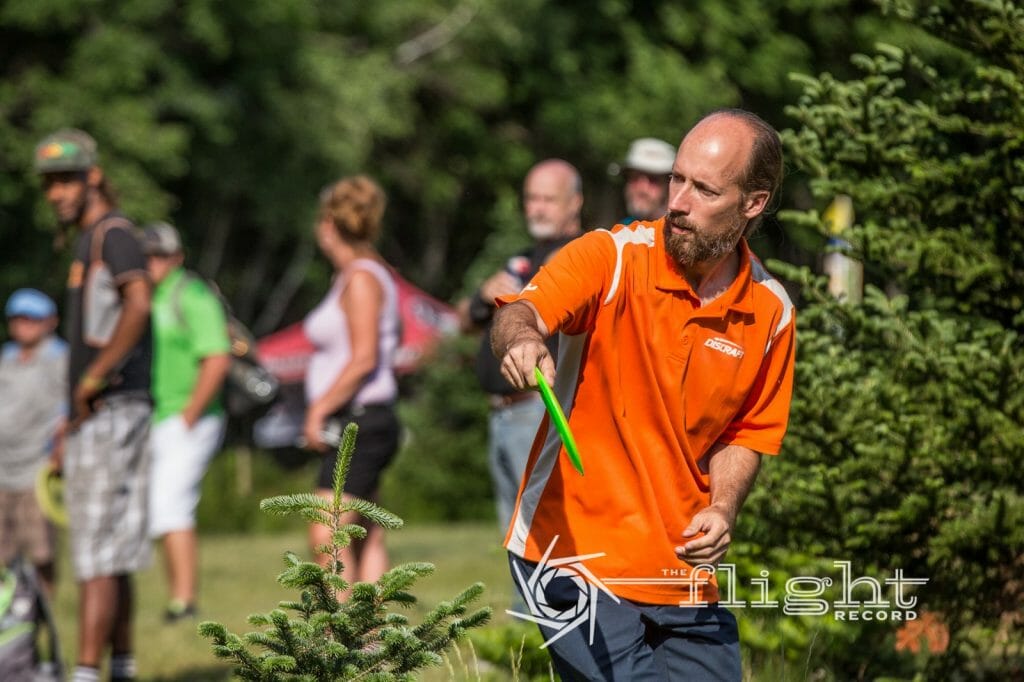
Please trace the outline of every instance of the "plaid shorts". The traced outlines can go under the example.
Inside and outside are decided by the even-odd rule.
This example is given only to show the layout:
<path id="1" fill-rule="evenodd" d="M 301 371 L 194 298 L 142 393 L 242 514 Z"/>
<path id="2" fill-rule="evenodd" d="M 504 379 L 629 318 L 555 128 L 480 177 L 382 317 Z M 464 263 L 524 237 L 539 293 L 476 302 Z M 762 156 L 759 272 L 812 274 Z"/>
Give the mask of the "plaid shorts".
<path id="1" fill-rule="evenodd" d="M 55 535 L 53 526 L 44 516 L 36 499 L 34 490 L 0 490 L 0 564 L 6 565 L 19 554 L 37 566 L 51 563 L 54 559 Z"/>
<path id="2" fill-rule="evenodd" d="M 149 431 L 152 408 L 147 400 L 125 396 L 114 396 L 104 400 L 95 414 L 91 415 L 76 432 L 68 436 L 64 465 L 65 500 L 70 520 L 69 533 L 72 564 L 77 580 L 126 574 L 145 568 L 149 563 L 151 551 L 146 519 L 149 465 Z"/>

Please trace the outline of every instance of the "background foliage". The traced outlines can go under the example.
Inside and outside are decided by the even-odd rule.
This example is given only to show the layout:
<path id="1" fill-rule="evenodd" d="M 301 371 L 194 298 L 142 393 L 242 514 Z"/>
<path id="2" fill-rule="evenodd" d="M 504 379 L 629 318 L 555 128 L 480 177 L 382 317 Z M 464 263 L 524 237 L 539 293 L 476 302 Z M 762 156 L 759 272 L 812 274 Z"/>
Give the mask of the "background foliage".
<path id="1" fill-rule="evenodd" d="M 918 593 L 924 608 L 937 612 L 949 628 L 950 644 L 946 654 L 921 664 L 928 678 L 1009 679 L 1024 675 L 1024 593 L 1020 580 L 1024 550 L 1024 427 L 1024 351 L 1020 305 L 1024 230 L 1024 10 L 1010 3 L 978 1 L 958 3 L 886 2 L 887 12 L 916 22 L 951 46 L 941 70 L 910 51 L 887 45 L 852 60 L 861 75 L 845 82 L 828 74 L 800 79 L 805 91 L 789 112 L 800 124 L 786 134 L 790 157 L 810 174 L 812 192 L 823 199 L 840 192 L 851 195 L 859 215 L 849 237 L 868 266 L 870 283 L 861 307 L 842 306 L 822 295 L 822 283 L 807 272 L 788 271 L 803 280 L 806 303 L 800 312 L 797 389 L 785 455 L 770 462 L 745 516 L 750 535 L 771 546 L 813 547 L 820 556 L 855 557 L 877 575 L 898 568 L 931 581 Z M 834 651 L 832 664 L 841 674 L 869 678 L 893 670 L 885 660 L 866 661 L 852 649 Z M 881 629 L 867 635 L 866 645 L 880 651 L 891 632 Z M 820 221 L 815 212 L 787 215 L 785 221 L 810 225 Z"/>
<path id="2" fill-rule="evenodd" d="M 709 107 L 743 104 L 758 110 L 779 127 L 785 127 L 784 106 L 800 91 L 787 74 L 829 68 L 848 73 L 847 49 L 866 48 L 882 33 L 909 40 L 906 27 L 886 28 L 867 4 L 850 0 L 781 0 L 682 4 L 666 1 L 603 0 L 584 9 L 536 0 L 390 0 L 373 4 L 268 0 L 213 2 L 209 0 L 2 0 L 0 9 L 0 220 L 9 248 L 1 255 L 0 293 L 33 281 L 58 294 L 62 274 L 48 248 L 53 222 L 28 167 L 33 145 L 44 133 L 69 124 L 87 129 L 99 140 L 103 165 L 120 190 L 127 213 L 140 220 L 170 219 L 184 229 L 194 266 L 220 283 L 240 317 L 262 333 L 301 316 L 322 291 L 329 273 L 313 253 L 310 225 L 317 191 L 339 175 L 363 170 L 381 178 L 391 196 L 384 250 L 409 278 L 445 299 L 479 281 L 472 264 L 483 253 L 492 260 L 506 256 L 496 232 L 522 232 L 517 198 L 524 171 L 541 157 L 564 156 L 579 166 L 585 177 L 585 225 L 606 225 L 621 215 L 619 186 L 605 171 L 634 136 L 657 135 L 673 141 Z M 776 227 L 763 247 L 790 252 Z"/>
<path id="3" fill-rule="evenodd" d="M 918 597 L 950 627 L 951 644 L 944 656 L 891 656 L 894 627 L 847 627 L 796 618 L 745 624 L 745 641 L 784 660 L 810 646 L 805 674 L 857 680 L 889 675 L 1008 679 L 1022 675 L 1021 622 L 1024 540 L 1021 307 L 1024 284 L 1024 21 L 1019 3 L 1005 0 L 747 0 L 682 3 L 665 0 L 604 0 L 580 6 L 536 0 L 390 0 L 370 4 L 285 0 L 0 0 L 0 295 L 30 284 L 61 295 L 67 251 L 53 251 L 54 226 L 28 165 L 34 143 L 57 126 L 75 125 L 93 132 L 128 213 L 139 220 L 170 219 L 184 230 L 194 266 L 220 283 L 239 315 L 261 334 L 300 317 L 325 290 L 330 272 L 314 253 L 309 227 L 318 188 L 342 174 L 364 171 L 380 177 L 390 195 L 383 251 L 409 279 L 449 301 L 470 290 L 524 239 L 518 197 L 522 175 L 536 159 L 561 155 L 579 166 L 585 178 L 585 226 L 605 226 L 621 215 L 620 187 L 605 171 L 634 136 L 655 135 L 674 141 L 707 109 L 734 104 L 753 109 L 786 133 L 788 175 L 781 204 L 792 210 L 768 224 L 753 248 L 773 261 L 799 305 L 799 377 L 784 456 L 769 461 L 741 519 L 747 544 L 735 551 L 752 572 L 761 561 L 790 574 L 855 556 L 863 572 L 885 575 L 895 567 L 932 580 Z M 403 417 L 410 434 L 383 492 L 385 503 L 409 518 L 474 519 L 492 515 L 484 456 L 486 407 L 469 372 L 474 338 L 448 346 L 407 386 Z M 837 192 L 852 195 L 858 218 L 848 237 L 865 265 L 869 285 L 863 306 L 844 307 L 828 299 L 813 271 L 826 241 L 818 212 Z M 230 499 L 219 524 L 254 529 L 239 499 Z M 223 461 L 212 476 L 235 476 Z"/>

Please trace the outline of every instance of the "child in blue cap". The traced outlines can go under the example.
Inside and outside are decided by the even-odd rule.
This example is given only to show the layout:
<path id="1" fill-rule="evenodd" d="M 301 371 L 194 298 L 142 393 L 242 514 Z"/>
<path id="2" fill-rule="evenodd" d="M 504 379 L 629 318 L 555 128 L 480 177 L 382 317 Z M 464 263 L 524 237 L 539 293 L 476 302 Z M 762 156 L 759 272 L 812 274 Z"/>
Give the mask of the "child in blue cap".
<path id="1" fill-rule="evenodd" d="M 54 581 L 54 529 L 45 518 L 35 497 L 35 481 L 41 467 L 50 466 L 50 457 L 59 458 L 59 443 L 66 412 L 67 378 L 67 344 L 55 335 L 58 320 L 56 304 L 46 294 L 35 289 L 23 288 L 15 291 L 6 301 L 5 312 L 9 339 L 0 350 L 0 468 L 5 473 L 0 479 L 0 561 L 7 565 L 18 553 L 32 563 L 48 596 L 52 596 Z"/>

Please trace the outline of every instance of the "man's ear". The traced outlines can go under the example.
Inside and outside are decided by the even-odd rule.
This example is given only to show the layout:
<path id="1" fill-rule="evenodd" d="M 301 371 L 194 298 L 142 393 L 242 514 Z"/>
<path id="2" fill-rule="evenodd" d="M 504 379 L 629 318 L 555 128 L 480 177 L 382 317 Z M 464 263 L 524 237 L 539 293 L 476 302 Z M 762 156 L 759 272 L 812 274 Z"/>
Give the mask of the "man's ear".
<path id="1" fill-rule="evenodd" d="M 759 190 L 744 195 L 742 202 L 742 214 L 749 220 L 761 214 L 767 206 L 771 194 L 766 190 Z"/>
<path id="2" fill-rule="evenodd" d="M 572 205 L 573 203 L 574 212 L 577 217 L 580 217 L 582 208 L 584 201 L 582 194 L 578 193 L 574 193 Z"/>
<path id="3" fill-rule="evenodd" d="M 86 172 L 86 182 L 89 187 L 94 188 L 98 188 L 102 183 L 104 175 L 102 169 L 98 166 L 93 166 Z"/>

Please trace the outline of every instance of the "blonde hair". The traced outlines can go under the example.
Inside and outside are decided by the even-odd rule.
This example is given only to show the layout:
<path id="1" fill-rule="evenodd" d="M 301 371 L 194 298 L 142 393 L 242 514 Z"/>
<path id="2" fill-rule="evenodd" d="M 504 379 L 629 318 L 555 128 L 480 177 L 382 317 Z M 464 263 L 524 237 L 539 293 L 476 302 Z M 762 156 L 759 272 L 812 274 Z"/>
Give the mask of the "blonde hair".
<path id="1" fill-rule="evenodd" d="M 344 177 L 326 188 L 320 193 L 320 216 L 331 221 L 341 238 L 349 242 L 359 242 L 374 243 L 380 235 L 382 218 L 386 204 L 386 195 L 378 184 L 365 175 Z"/>

